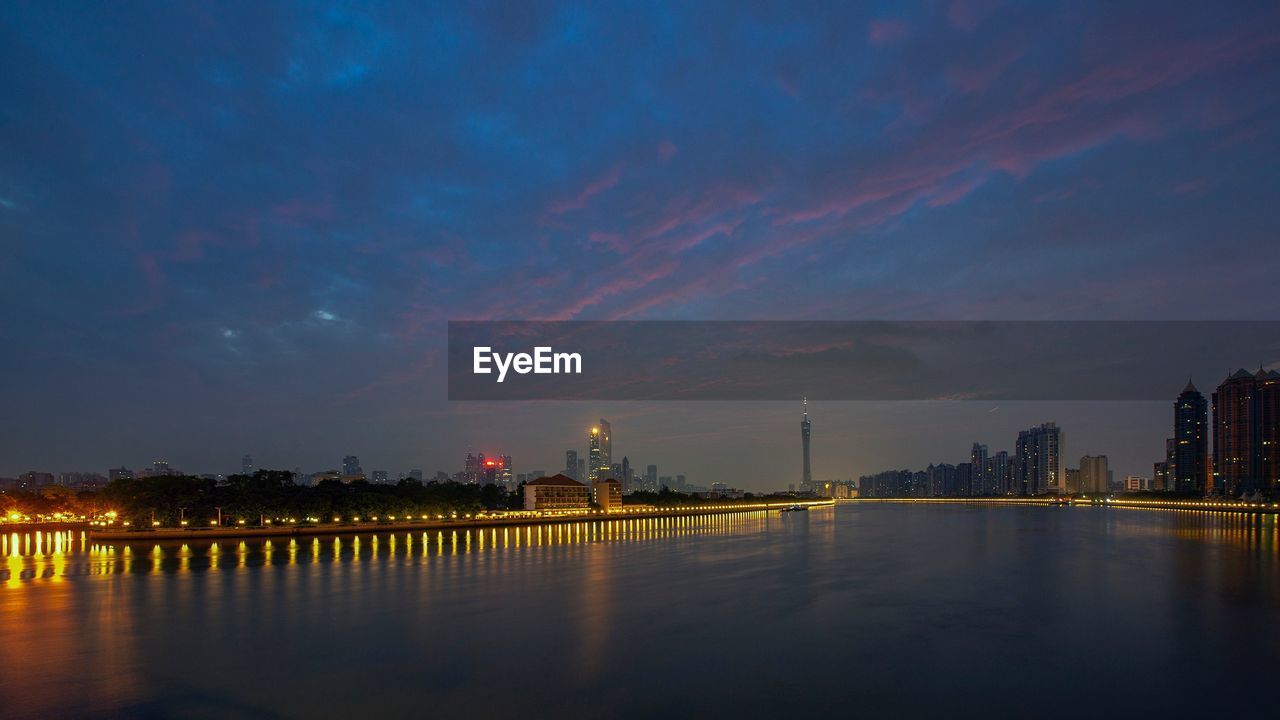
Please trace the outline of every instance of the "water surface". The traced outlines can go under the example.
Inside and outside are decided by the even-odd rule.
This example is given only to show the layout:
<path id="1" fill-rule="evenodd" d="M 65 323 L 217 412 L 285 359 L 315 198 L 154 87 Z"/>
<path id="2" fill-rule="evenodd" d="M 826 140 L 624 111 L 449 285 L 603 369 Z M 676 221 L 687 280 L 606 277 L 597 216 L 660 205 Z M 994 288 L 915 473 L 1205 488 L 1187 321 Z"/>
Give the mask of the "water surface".
<path id="1" fill-rule="evenodd" d="M 1204 713 L 1271 712 L 1280 654 L 1280 536 L 1275 519 L 1181 511 L 957 505 L 852 504 L 795 514 L 753 513 L 660 520 L 626 520 L 450 533 L 424 532 L 244 542 L 94 545 L 77 534 L 5 535 L 0 573 L 0 717 L 97 717 L 653 717 L 708 715 L 761 717 L 825 712 L 864 717 L 1190 716 Z"/>

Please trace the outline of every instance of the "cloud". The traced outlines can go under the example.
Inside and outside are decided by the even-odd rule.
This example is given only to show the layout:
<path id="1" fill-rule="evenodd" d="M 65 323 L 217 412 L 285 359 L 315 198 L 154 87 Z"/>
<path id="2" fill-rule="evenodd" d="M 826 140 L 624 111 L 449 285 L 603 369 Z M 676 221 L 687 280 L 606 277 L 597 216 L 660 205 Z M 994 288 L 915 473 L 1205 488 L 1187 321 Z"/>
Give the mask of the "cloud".
<path id="1" fill-rule="evenodd" d="M 910 32 L 910 26 L 904 21 L 892 19 L 879 19 L 871 21 L 868 25 L 867 37 L 870 44 L 877 47 L 884 47 L 898 44 L 907 38 Z"/>

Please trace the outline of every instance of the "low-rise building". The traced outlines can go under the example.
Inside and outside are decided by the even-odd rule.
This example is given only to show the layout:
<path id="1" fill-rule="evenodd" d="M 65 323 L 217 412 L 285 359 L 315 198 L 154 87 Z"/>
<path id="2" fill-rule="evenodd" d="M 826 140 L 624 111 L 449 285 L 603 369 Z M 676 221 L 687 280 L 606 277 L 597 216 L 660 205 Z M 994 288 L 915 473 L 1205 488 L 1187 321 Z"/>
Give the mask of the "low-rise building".
<path id="1" fill-rule="evenodd" d="M 526 483 L 524 487 L 524 506 L 526 510 L 563 510 L 586 509 L 590 503 L 590 491 L 587 486 L 562 474 L 558 474 L 551 477 L 543 477 Z"/>
<path id="2" fill-rule="evenodd" d="M 622 484 L 615 479 L 595 480 L 592 484 L 592 498 L 598 507 L 607 512 L 615 512 L 620 510 L 622 506 Z"/>

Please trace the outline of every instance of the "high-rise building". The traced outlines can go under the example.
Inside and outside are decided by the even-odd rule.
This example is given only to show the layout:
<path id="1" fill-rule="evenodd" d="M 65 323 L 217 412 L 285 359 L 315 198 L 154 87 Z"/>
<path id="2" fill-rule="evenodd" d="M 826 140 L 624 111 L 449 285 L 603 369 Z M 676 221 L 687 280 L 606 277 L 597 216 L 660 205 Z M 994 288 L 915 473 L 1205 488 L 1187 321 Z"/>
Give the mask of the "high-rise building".
<path id="1" fill-rule="evenodd" d="M 578 453 L 574 450 L 567 450 L 565 454 L 565 469 L 564 474 L 569 477 L 575 480 L 580 480 L 578 473 Z"/>
<path id="2" fill-rule="evenodd" d="M 601 442 L 601 431 L 599 427 L 595 426 L 590 429 L 588 433 L 588 481 L 595 481 L 600 475 L 602 463 Z"/>
<path id="3" fill-rule="evenodd" d="M 972 483 L 971 494 L 977 496 L 986 495 L 992 492 L 987 480 L 988 460 L 988 449 L 986 445 L 975 442 L 972 447 L 970 461 L 972 468 Z"/>
<path id="4" fill-rule="evenodd" d="M 1165 461 L 1153 462 L 1152 491 L 1165 491 L 1169 488 L 1171 480 L 1169 472 L 1169 464 Z"/>
<path id="5" fill-rule="evenodd" d="M 973 463 L 961 463 L 956 465 L 955 486 L 955 495 L 962 497 L 968 497 L 973 495 L 974 481 L 974 467 Z"/>
<path id="6" fill-rule="evenodd" d="M 1080 460 L 1080 491 L 1084 493 L 1103 494 L 1109 493 L 1108 481 L 1109 475 L 1108 458 L 1105 454 L 1098 456 L 1083 456 Z"/>
<path id="7" fill-rule="evenodd" d="M 1062 453 L 1064 448 L 1064 432 L 1053 423 L 1044 423 L 1039 426 L 1020 432 L 1017 440 L 1014 463 L 1015 493 L 1031 495 L 1063 491 Z"/>
<path id="8" fill-rule="evenodd" d="M 645 481 L 645 490 L 654 491 L 658 489 L 658 473 L 657 466 L 652 464 L 646 466 Z"/>
<path id="9" fill-rule="evenodd" d="M 621 484 L 621 490 L 624 494 L 632 491 L 632 472 L 628 456 L 624 456 L 621 465 L 621 477 L 618 478 Z"/>
<path id="10" fill-rule="evenodd" d="M 582 479 L 587 477 L 586 460 L 580 457 L 577 461 L 577 479 L 581 480 Z"/>
<path id="11" fill-rule="evenodd" d="M 990 494 L 1007 495 L 1012 491 L 1011 472 L 1011 465 L 1009 459 L 1009 453 L 1005 451 L 1000 451 L 988 458 L 986 474 Z"/>
<path id="12" fill-rule="evenodd" d="M 419 482 L 423 482 L 423 470 L 416 468 L 409 470 L 408 477 Z"/>
<path id="13" fill-rule="evenodd" d="M 349 455 L 344 457 L 343 462 L 343 476 L 353 477 L 363 475 L 363 471 L 358 457 L 354 455 Z"/>
<path id="14" fill-rule="evenodd" d="M 1256 375 L 1241 369 L 1224 380 L 1213 394 L 1213 483 L 1210 492 L 1221 492 L 1231 498 L 1260 491 L 1275 491 L 1280 485 L 1280 373 L 1260 368 Z"/>
<path id="15" fill-rule="evenodd" d="M 803 399 L 803 407 L 804 407 L 801 426 L 803 461 L 801 487 L 808 490 L 812 484 L 812 479 L 810 455 L 811 424 L 807 412 L 807 397 Z"/>
<path id="16" fill-rule="evenodd" d="M 388 471 L 384 470 L 373 470 L 371 473 L 372 482 L 376 484 L 387 484 L 389 478 Z"/>
<path id="17" fill-rule="evenodd" d="M 255 471 L 255 464 L 251 455 L 246 454 L 242 457 L 241 466 L 241 474 L 246 475 L 252 475 Z"/>
<path id="18" fill-rule="evenodd" d="M 111 481 L 127 479 L 134 479 L 135 475 L 133 471 L 128 469 L 127 467 L 121 466 L 122 467 L 109 469 L 108 477 Z"/>
<path id="19" fill-rule="evenodd" d="M 1082 492 L 1081 471 L 1079 468 L 1066 468 L 1064 472 L 1066 492 L 1073 495 Z"/>
<path id="20" fill-rule="evenodd" d="M 513 477 L 513 467 L 511 455 L 501 455 L 501 468 L 499 474 L 499 482 L 509 491 L 513 491 L 516 486 Z"/>
<path id="21" fill-rule="evenodd" d="M 1174 458 L 1172 464 L 1173 489 L 1178 493 L 1203 495 L 1207 493 L 1210 481 L 1208 461 L 1209 440 L 1208 433 L 1208 406 L 1204 397 L 1189 380 L 1186 386 L 1174 403 Z"/>
<path id="22" fill-rule="evenodd" d="M 957 493 L 956 483 L 957 473 L 956 466 L 948 464 L 932 464 L 926 468 L 927 482 L 926 497 L 954 497 Z"/>
<path id="23" fill-rule="evenodd" d="M 598 444 L 599 454 L 598 463 L 593 466 L 598 470 L 597 474 L 602 479 L 612 473 L 612 436 L 611 425 L 606 419 L 600 418 L 598 426 Z"/>

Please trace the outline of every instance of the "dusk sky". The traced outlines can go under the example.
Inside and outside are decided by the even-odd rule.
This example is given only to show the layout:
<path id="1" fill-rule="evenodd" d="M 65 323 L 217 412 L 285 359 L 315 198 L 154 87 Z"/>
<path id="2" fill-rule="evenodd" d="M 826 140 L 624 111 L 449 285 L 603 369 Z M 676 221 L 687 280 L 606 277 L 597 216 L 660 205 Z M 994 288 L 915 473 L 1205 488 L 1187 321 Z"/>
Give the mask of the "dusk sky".
<path id="1" fill-rule="evenodd" d="M 6 2 L 0 9 L 0 360 L 0 475 L 138 467 L 162 457 L 186 472 L 233 472 L 245 452 L 265 467 L 325 471 L 355 453 L 368 469 L 458 471 L 468 450 L 513 454 L 517 472 L 560 469 L 567 448 L 585 453 L 585 430 L 599 416 L 613 421 L 615 454 L 703 485 L 721 479 L 756 490 L 799 482 L 799 402 L 447 402 L 444 352 L 447 320 L 942 320 L 1277 319 L 1276 240 L 1280 233 L 1280 10 L 1274 2 L 1023 3 L 962 0 L 916 4 L 878 3 L 501 4 L 451 8 L 287 4 L 117 3 Z M 813 403 L 815 478 L 846 478 L 887 468 L 965 461 L 972 441 L 1011 451 L 1017 428 L 1052 420 L 1066 427 L 1068 465 L 1085 453 L 1109 453 L 1115 473 L 1151 474 L 1185 377 L 1172 383 L 1167 402 L 1090 403 L 854 402 Z M 1193 378 L 1206 394 L 1234 367 L 1280 366 L 1280 346 L 1271 357 L 1221 355 L 1222 376 Z"/>

